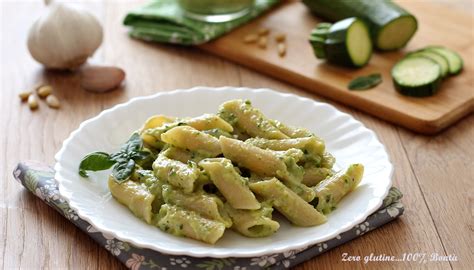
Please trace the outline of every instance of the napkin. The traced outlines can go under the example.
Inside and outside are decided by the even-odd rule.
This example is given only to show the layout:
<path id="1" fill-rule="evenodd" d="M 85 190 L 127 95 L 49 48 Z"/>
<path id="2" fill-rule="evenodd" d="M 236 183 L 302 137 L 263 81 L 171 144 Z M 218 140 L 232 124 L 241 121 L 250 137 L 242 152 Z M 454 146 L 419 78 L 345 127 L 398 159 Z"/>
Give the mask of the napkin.
<path id="1" fill-rule="evenodd" d="M 54 178 L 54 170 L 47 165 L 36 161 L 26 161 L 18 164 L 13 173 L 14 177 L 29 191 L 61 214 L 76 226 L 82 230 L 129 268 L 134 270 L 143 269 L 170 269 L 187 268 L 209 270 L 226 270 L 230 269 L 239 270 L 247 270 L 267 268 L 272 269 L 281 269 L 290 268 L 347 242 L 381 226 L 399 217 L 404 211 L 404 207 L 400 200 L 403 194 L 395 187 L 391 188 L 380 209 L 373 213 L 363 222 L 330 240 L 303 249 L 291 250 L 286 252 L 250 258 L 198 258 L 186 256 L 179 256 L 164 254 L 150 249 L 140 248 L 96 230 L 92 225 L 80 218 L 77 214 L 59 194 L 57 184 Z"/>
<path id="2" fill-rule="evenodd" d="M 246 15 L 235 20 L 222 23 L 208 23 L 195 20 L 185 17 L 176 0 L 154 0 L 144 6 L 130 12 L 126 16 L 124 20 L 124 24 L 131 27 L 130 34 L 131 37 L 148 41 L 162 42 L 186 45 L 196 45 L 204 43 L 216 38 L 255 18 L 279 2 L 279 0 L 256 0 L 255 4 L 251 11 Z"/>

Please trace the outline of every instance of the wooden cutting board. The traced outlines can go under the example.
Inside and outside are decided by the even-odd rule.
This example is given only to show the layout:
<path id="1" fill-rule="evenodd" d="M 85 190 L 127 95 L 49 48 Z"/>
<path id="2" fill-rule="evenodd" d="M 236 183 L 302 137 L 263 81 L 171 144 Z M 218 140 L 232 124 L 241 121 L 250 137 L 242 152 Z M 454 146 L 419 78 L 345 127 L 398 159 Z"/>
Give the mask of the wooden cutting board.
<path id="1" fill-rule="evenodd" d="M 308 9 L 299 1 L 287 1 L 265 15 L 212 42 L 201 46 L 204 50 L 269 75 L 312 91 L 318 94 L 351 106 L 388 121 L 425 134 L 434 134 L 447 127 L 474 110 L 474 65 L 474 46 L 473 17 L 467 13 L 461 13 L 446 6 L 436 5 L 421 1 L 406 1 L 396 1 L 416 16 L 419 22 L 418 31 L 405 50 L 394 52 L 376 52 L 367 66 L 360 69 L 349 69 L 330 65 L 316 58 L 308 41 L 310 31 L 320 20 L 309 13 Z M 403 96 L 397 93 L 392 84 L 390 73 L 391 68 L 406 52 L 434 44 L 442 45 L 457 51 L 464 59 L 464 70 L 460 75 L 446 79 L 436 95 L 425 98 L 415 98 Z M 242 40 L 248 33 L 254 33 L 260 26 L 271 29 L 271 37 L 277 33 L 285 33 L 287 37 L 288 54 L 282 58 L 278 56 L 275 41 L 270 37 L 267 49 L 261 49 L 255 44 L 245 44 Z M 358 76 L 381 72 L 384 82 L 372 90 L 364 91 L 349 91 L 346 86 L 350 80 Z"/>

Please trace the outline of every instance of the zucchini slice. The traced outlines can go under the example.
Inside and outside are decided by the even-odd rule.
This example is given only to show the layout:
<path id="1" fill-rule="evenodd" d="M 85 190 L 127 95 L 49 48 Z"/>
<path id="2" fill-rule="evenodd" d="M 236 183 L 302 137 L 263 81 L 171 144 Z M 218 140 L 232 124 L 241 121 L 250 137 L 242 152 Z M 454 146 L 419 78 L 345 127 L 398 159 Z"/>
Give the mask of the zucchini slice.
<path id="1" fill-rule="evenodd" d="M 433 60 L 427 57 L 419 55 L 419 56 L 406 57 L 397 63 L 393 68 L 391 72 L 395 88 L 403 95 L 418 97 L 432 96 L 438 89 L 442 78 L 440 65 Z"/>
<path id="2" fill-rule="evenodd" d="M 369 62 L 373 50 L 368 27 L 361 19 L 355 18 L 348 18 L 333 24 L 321 23 L 311 32 L 310 43 L 312 44 L 316 57 L 322 59 L 327 59 L 328 62 L 344 66 L 353 67 L 360 67 L 365 65 Z"/>
<path id="3" fill-rule="evenodd" d="M 449 74 L 451 75 L 455 75 L 460 73 L 463 67 L 463 61 L 459 54 L 447 48 L 439 46 L 432 46 L 425 48 L 426 51 L 430 51 L 441 55 L 447 59 L 449 66 Z"/>
<path id="4" fill-rule="evenodd" d="M 414 16 L 396 4 L 389 0 L 303 0 L 304 4 L 316 15 L 326 20 L 333 21 L 337 21 L 351 17 L 357 17 L 362 19 L 369 25 L 371 34 L 372 40 L 376 48 L 382 50 L 394 50 L 404 47 L 413 36 L 417 30 L 417 21 Z"/>
<path id="5" fill-rule="evenodd" d="M 443 78 L 447 76 L 449 72 L 449 64 L 447 59 L 443 56 L 439 54 L 432 51 L 426 50 L 421 50 L 413 53 L 408 54 L 407 57 L 411 57 L 422 56 L 429 58 L 434 61 L 440 66 L 441 70 L 441 74 Z"/>

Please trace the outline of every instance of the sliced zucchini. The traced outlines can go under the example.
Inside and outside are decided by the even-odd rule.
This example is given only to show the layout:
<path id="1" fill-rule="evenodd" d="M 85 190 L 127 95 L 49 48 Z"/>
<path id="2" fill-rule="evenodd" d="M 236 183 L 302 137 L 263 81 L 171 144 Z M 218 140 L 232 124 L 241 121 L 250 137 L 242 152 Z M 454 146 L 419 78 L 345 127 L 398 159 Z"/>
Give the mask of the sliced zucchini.
<path id="1" fill-rule="evenodd" d="M 316 57 L 322 59 L 327 59 L 328 62 L 344 66 L 355 67 L 361 67 L 368 63 L 371 57 L 373 49 L 368 28 L 362 20 L 357 18 L 348 18 L 333 24 L 323 23 L 318 25 L 311 33 L 310 41 L 313 47 Z"/>
<path id="2" fill-rule="evenodd" d="M 351 17 L 357 17 L 363 19 L 369 25 L 372 39 L 375 47 L 381 50 L 394 50 L 404 47 L 413 36 L 417 29 L 417 21 L 415 17 L 392 1 L 388 0 L 303 0 L 303 3 L 316 15 L 326 20 L 333 21 L 337 21 Z"/>
<path id="3" fill-rule="evenodd" d="M 441 70 L 441 74 L 443 78 L 447 76 L 449 73 L 449 64 L 446 58 L 443 56 L 439 54 L 432 51 L 426 50 L 421 50 L 407 55 L 407 57 L 419 56 L 423 56 L 429 58 L 434 61 L 440 66 Z"/>
<path id="4" fill-rule="evenodd" d="M 426 51 L 430 51 L 441 55 L 447 59 L 449 66 L 449 74 L 454 75 L 459 74 L 461 71 L 463 67 L 463 61 L 459 54 L 447 48 L 439 46 L 432 46 L 425 48 Z"/>
<path id="5" fill-rule="evenodd" d="M 419 55 L 419 56 L 406 57 L 397 63 L 393 68 L 391 73 L 392 73 L 393 82 L 395 87 L 401 94 L 409 96 L 419 97 L 432 96 L 438 89 L 442 78 L 440 65 L 433 60 L 427 57 Z"/>

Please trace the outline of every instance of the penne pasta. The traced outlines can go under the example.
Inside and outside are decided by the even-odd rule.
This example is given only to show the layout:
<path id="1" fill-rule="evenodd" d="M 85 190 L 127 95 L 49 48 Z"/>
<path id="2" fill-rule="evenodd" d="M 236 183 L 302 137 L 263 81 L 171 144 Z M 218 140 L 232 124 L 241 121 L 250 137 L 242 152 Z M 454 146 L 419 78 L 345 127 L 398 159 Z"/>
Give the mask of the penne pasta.
<path id="1" fill-rule="evenodd" d="M 194 152 L 180 148 L 174 146 L 169 146 L 165 151 L 164 149 L 163 154 L 168 158 L 180 161 L 183 163 L 187 163 L 191 161 L 196 163 L 205 158 L 207 158 L 206 157 L 196 152 Z"/>
<path id="2" fill-rule="evenodd" d="M 311 187 L 316 185 L 323 180 L 333 175 L 333 171 L 327 168 L 313 167 L 307 167 L 309 168 L 305 168 L 305 172 L 304 174 L 302 183 L 307 186 Z"/>
<path id="3" fill-rule="evenodd" d="M 290 138 L 298 138 L 314 136 L 310 131 L 304 128 L 298 128 L 286 125 L 276 120 L 270 120 L 273 125 L 277 128 L 283 133 Z"/>
<path id="4" fill-rule="evenodd" d="M 276 140 L 270 140 L 262 138 L 252 138 L 244 141 L 260 148 L 273 150 L 278 151 L 283 151 L 295 148 L 295 149 L 299 149 L 309 154 L 316 155 L 323 155 L 325 148 L 324 142 L 320 139 L 314 136 L 310 136 L 312 137 L 295 138 Z"/>
<path id="5" fill-rule="evenodd" d="M 193 211 L 197 213 L 206 218 L 217 221 L 222 222 L 227 229 L 233 224 L 230 218 L 224 208 L 224 204 L 217 196 L 200 193 L 186 194 L 174 188 L 169 185 L 163 185 L 163 197 L 165 202 L 170 205 L 175 205 L 188 210 Z"/>
<path id="6" fill-rule="evenodd" d="M 240 166 L 244 167 L 262 176 L 274 176 L 287 174 L 286 164 L 278 158 L 274 152 L 269 150 L 265 150 L 238 140 L 224 137 L 220 137 L 219 141 L 223 153 L 225 157 L 235 162 Z"/>
<path id="7" fill-rule="evenodd" d="M 304 173 L 303 168 L 297 165 L 296 162 L 295 157 L 302 156 L 301 150 L 296 149 L 290 150 L 287 152 L 279 152 L 262 149 L 238 140 L 222 137 L 219 140 L 225 157 L 235 162 L 240 166 L 244 167 L 264 177 L 278 177 L 284 181 L 286 185 L 299 195 L 306 201 L 310 201 L 314 199 L 314 191 L 301 183 Z"/>
<path id="8" fill-rule="evenodd" d="M 279 230 L 280 224 L 271 218 L 274 208 L 296 226 L 314 226 L 324 223 L 327 219 L 325 215 L 333 211 L 342 198 L 359 185 L 363 174 L 363 165 L 354 163 L 345 172 L 333 173 L 335 158 L 326 150 L 324 141 L 305 128 L 293 127 L 268 118 L 248 101 L 240 100 L 230 100 L 220 105 L 218 114 L 204 114 L 198 117 L 180 118 L 158 115 L 148 118 L 141 128 L 124 145 L 119 152 L 110 154 L 101 152 L 92 153 L 80 162 L 79 174 L 86 177 L 88 170 L 94 171 L 99 167 L 114 166 L 108 181 L 109 190 L 116 200 L 127 207 L 136 216 L 170 234 L 186 237 L 211 244 L 216 243 L 223 235 L 227 227 L 244 236 L 253 238 L 270 236 Z M 91 163 L 95 160 L 105 160 L 101 166 Z"/>
<path id="9" fill-rule="evenodd" d="M 173 117 L 162 115 L 155 115 L 147 119 L 145 123 L 141 129 L 141 131 L 145 131 L 144 130 L 156 128 L 162 126 L 167 123 L 171 123 L 175 121 L 175 118 Z"/>
<path id="10" fill-rule="evenodd" d="M 289 221 L 298 226 L 314 226 L 326 222 L 326 217 L 320 213 L 311 205 L 305 201 L 276 178 L 272 178 L 274 179 L 252 183 L 250 185 L 251 190 L 260 196 L 265 200 L 272 201 L 273 206 L 289 220 Z"/>
<path id="11" fill-rule="evenodd" d="M 236 209 L 258 209 L 261 207 L 254 195 L 250 190 L 248 186 L 248 180 L 240 176 L 236 171 L 230 160 L 223 158 L 211 158 L 202 160 L 199 164 L 210 176 L 210 178 L 231 206 Z"/>
<path id="12" fill-rule="evenodd" d="M 213 244 L 222 237 L 225 230 L 225 225 L 218 221 L 207 219 L 192 211 L 186 210 L 174 205 L 164 204 L 161 208 L 156 220 L 155 223 L 161 230 L 177 236 L 183 236 L 202 241 L 206 243 Z"/>
<path id="13" fill-rule="evenodd" d="M 154 175 L 153 171 L 139 169 L 135 169 L 132 175 L 131 179 L 144 185 L 145 185 L 149 192 L 155 196 L 155 197 L 152 203 L 152 213 L 158 213 L 159 210 L 162 204 L 164 204 L 164 200 L 162 194 L 162 187 L 164 182 L 158 180 Z"/>
<path id="14" fill-rule="evenodd" d="M 184 119 L 183 122 L 192 127 L 198 130 L 202 131 L 204 130 L 219 129 L 225 132 L 233 132 L 233 127 L 227 122 L 221 118 L 217 115 L 211 114 L 204 114 L 204 115 L 197 117 L 188 119 Z"/>
<path id="15" fill-rule="evenodd" d="M 229 214 L 233 222 L 232 229 L 245 236 L 255 238 L 260 237 L 264 237 L 269 236 L 273 234 L 278 230 L 280 226 L 278 222 L 272 220 L 272 216 L 273 208 L 266 204 L 262 204 L 262 208 L 255 210 L 241 210 L 233 208 L 230 204 L 226 204 L 225 208 Z"/>
<path id="16" fill-rule="evenodd" d="M 210 135 L 203 132 L 197 130 L 189 126 L 177 126 L 167 131 L 161 135 L 161 140 L 164 142 L 179 148 L 186 149 L 196 152 L 202 155 L 210 157 L 214 157 L 222 153 L 220 145 L 218 139 Z"/>
<path id="17" fill-rule="evenodd" d="M 163 123 L 163 125 L 160 125 L 153 128 L 142 130 L 140 134 L 143 141 L 146 145 L 152 148 L 160 150 L 164 148 L 165 144 L 161 139 L 161 135 L 172 128 L 173 128 L 179 125 L 179 123 L 175 122 L 172 122 L 168 123 Z"/>
<path id="18" fill-rule="evenodd" d="M 194 183 L 198 178 L 200 173 L 198 167 L 194 162 L 190 162 L 186 164 L 179 161 L 167 158 L 164 154 L 160 154 L 153 164 L 154 174 L 161 180 L 165 181 L 178 188 L 180 188 L 186 193 L 191 193 L 194 188 Z"/>
<path id="19" fill-rule="evenodd" d="M 321 161 L 321 167 L 327 168 L 330 169 L 332 168 L 335 162 L 335 158 L 329 152 L 325 152 Z"/>
<path id="20" fill-rule="evenodd" d="M 272 139 L 282 139 L 289 137 L 283 133 L 272 124 L 270 120 L 265 117 L 261 111 L 251 106 L 250 101 L 236 100 L 232 100 L 222 104 L 220 108 L 220 114 L 227 122 L 233 123 L 252 137 L 258 137 Z"/>
<path id="21" fill-rule="evenodd" d="M 324 180 L 317 184 L 314 188 L 316 194 L 316 198 L 311 203 L 320 211 L 325 214 L 327 214 L 333 211 L 342 198 L 355 188 L 357 187 L 363 177 L 364 167 L 362 164 L 351 164 L 346 171 L 342 171 L 331 177 Z"/>
<path id="22" fill-rule="evenodd" d="M 152 203 L 155 199 L 155 195 L 151 194 L 144 184 L 142 185 L 133 181 L 129 180 L 123 183 L 119 184 L 114 180 L 112 176 L 109 176 L 108 182 L 108 186 L 111 193 L 114 198 L 122 204 L 128 207 L 134 215 L 142 219 L 146 222 L 150 224 L 152 220 Z"/>

